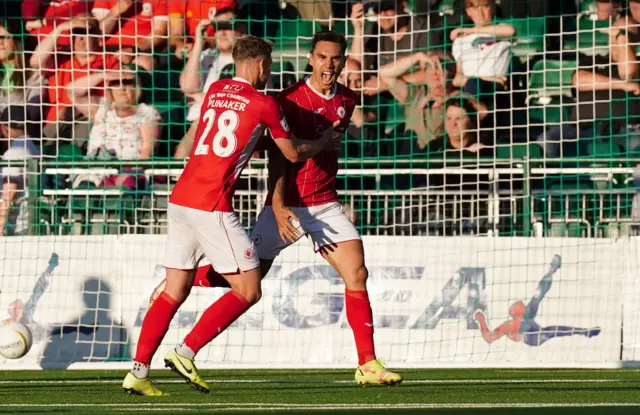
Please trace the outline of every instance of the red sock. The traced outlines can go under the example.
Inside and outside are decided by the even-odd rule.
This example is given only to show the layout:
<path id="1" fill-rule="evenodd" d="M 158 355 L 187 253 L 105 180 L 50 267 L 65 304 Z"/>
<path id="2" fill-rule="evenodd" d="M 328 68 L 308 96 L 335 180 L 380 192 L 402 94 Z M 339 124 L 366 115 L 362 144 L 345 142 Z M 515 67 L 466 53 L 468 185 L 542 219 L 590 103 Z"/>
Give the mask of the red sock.
<path id="1" fill-rule="evenodd" d="M 348 322 L 351 327 L 354 334 L 358 357 L 359 365 L 363 365 L 369 361 L 376 359 L 373 335 L 374 334 L 372 311 L 368 296 L 367 290 L 358 291 L 354 291 L 346 289 L 345 292 L 346 313 Z"/>
<path id="2" fill-rule="evenodd" d="M 194 281 L 194 286 L 199 287 L 221 287 L 230 288 L 230 285 L 222 275 L 215 271 L 211 265 L 202 266 L 196 269 L 196 274 Z"/>
<path id="3" fill-rule="evenodd" d="M 152 358 L 168 330 L 170 323 L 178 309 L 179 305 L 174 299 L 164 292 L 162 292 L 148 311 L 144 319 L 140 335 L 138 340 L 138 344 L 134 361 L 147 365 L 149 365 Z"/>
<path id="4" fill-rule="evenodd" d="M 184 342 L 195 354 L 203 347 L 210 342 L 216 337 L 246 311 L 250 308 L 250 304 L 243 296 L 236 292 L 230 291 L 224 295 L 206 310 L 193 328 L 185 338 Z"/>

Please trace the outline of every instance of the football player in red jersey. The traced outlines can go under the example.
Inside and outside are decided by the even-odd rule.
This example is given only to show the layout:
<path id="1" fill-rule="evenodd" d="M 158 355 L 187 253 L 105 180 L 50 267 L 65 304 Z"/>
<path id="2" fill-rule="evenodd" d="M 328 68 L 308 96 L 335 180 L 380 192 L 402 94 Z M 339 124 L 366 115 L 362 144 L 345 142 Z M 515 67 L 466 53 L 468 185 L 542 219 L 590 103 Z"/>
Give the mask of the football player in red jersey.
<path id="1" fill-rule="evenodd" d="M 275 99 L 257 91 L 265 87 L 270 74 L 272 45 L 261 38 L 250 36 L 238 40 L 232 52 L 237 77 L 215 82 L 209 89 L 203 101 L 195 144 L 189 160 L 170 197 L 168 211 L 168 227 L 165 262 L 166 274 L 166 285 L 147 313 L 142 326 L 132 370 L 128 373 L 123 383 L 123 389 L 130 393 L 154 396 L 163 395 L 149 380 L 149 366 L 178 308 L 187 298 L 193 284 L 196 268 L 205 256 L 215 271 L 223 276 L 232 289 L 208 308 L 181 344 L 167 353 L 164 359 L 165 364 L 184 378 L 196 390 L 209 393 L 209 387 L 198 375 L 193 359 L 201 348 L 211 341 L 261 298 L 261 275 L 254 245 L 233 211 L 232 204 L 236 181 L 250 157 L 265 128 L 269 129 L 276 145 L 290 162 L 302 162 L 327 148 L 334 148 L 337 144 L 333 137 L 326 135 L 319 140 L 293 142 L 289 137 L 289 127 Z"/>
<path id="2" fill-rule="evenodd" d="M 359 366 L 354 376 L 358 384 L 396 384 L 402 381 L 402 376 L 385 369 L 376 357 L 373 338 L 373 318 L 366 285 L 368 273 L 365 263 L 363 246 L 359 233 L 344 212 L 338 200 L 336 181 L 339 153 L 335 147 L 318 153 L 304 162 L 296 163 L 285 162 L 275 151 L 270 152 L 269 180 L 270 189 L 265 206 L 251 234 L 260 261 L 262 275 L 266 275 L 277 254 L 306 234 L 313 240 L 315 248 L 339 274 L 345 282 L 346 315 L 355 337 Z M 346 39 L 342 35 L 329 31 L 315 33 L 309 58 L 313 70 L 312 74 L 281 92 L 277 98 L 296 138 L 316 141 L 326 134 L 344 134 L 356 104 L 356 95 L 352 90 L 336 82 L 345 64 Z M 196 286 L 227 286 L 213 268 L 203 265 L 198 270 L 194 282 Z"/>

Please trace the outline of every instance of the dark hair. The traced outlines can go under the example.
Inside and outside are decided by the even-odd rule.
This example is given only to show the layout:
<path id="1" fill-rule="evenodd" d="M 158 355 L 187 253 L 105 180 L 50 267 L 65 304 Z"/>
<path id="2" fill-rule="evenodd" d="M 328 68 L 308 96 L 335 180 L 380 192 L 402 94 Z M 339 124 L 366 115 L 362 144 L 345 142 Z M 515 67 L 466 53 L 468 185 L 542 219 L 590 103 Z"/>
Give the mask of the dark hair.
<path id="1" fill-rule="evenodd" d="M 273 43 L 258 36 L 249 35 L 238 39 L 233 47 L 232 54 L 233 61 L 237 63 L 247 59 L 262 57 L 266 58 L 271 56 L 273 48 Z"/>
<path id="2" fill-rule="evenodd" d="M 215 16 L 219 16 L 223 14 L 230 13 L 234 13 L 232 14 L 236 15 L 236 9 L 233 7 L 226 7 L 216 11 Z"/>
<path id="3" fill-rule="evenodd" d="M 456 107 L 460 108 L 464 110 L 468 116 L 471 124 L 470 126 L 472 130 L 478 130 L 479 124 L 478 115 L 479 117 L 479 111 L 469 98 L 457 96 L 458 97 L 452 97 L 448 99 L 445 104 L 445 108 L 452 107 Z"/>
<path id="4" fill-rule="evenodd" d="M 312 40 L 311 53 L 313 53 L 316 47 L 319 42 L 327 42 L 336 43 L 340 45 L 342 55 L 345 55 L 347 47 L 347 42 L 345 36 L 336 32 L 327 30 L 325 31 L 320 31 L 315 33 Z"/>

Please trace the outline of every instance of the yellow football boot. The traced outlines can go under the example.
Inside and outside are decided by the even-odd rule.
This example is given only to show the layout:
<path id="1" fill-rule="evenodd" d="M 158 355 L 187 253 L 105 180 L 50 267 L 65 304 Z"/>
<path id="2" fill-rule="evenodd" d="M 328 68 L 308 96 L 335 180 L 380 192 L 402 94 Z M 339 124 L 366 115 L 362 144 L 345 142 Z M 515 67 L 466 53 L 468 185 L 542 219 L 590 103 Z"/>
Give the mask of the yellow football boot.
<path id="1" fill-rule="evenodd" d="M 130 394 L 140 395 L 147 396 L 161 396 L 164 394 L 154 386 L 151 382 L 149 378 L 138 378 L 130 372 L 126 376 L 123 382 L 122 387 L 124 391 Z"/>
<path id="2" fill-rule="evenodd" d="M 390 386 L 401 383 L 404 379 L 398 374 L 387 370 L 379 360 L 372 360 L 360 366 L 359 366 L 355 373 L 355 377 L 356 383 L 360 385 L 377 384 L 387 385 Z"/>
<path id="3" fill-rule="evenodd" d="M 164 361 L 166 366 L 186 380 L 192 389 L 204 393 L 209 393 L 210 391 L 209 387 L 205 381 L 199 376 L 193 359 L 189 359 L 176 353 L 175 349 L 171 349 L 165 356 Z"/>

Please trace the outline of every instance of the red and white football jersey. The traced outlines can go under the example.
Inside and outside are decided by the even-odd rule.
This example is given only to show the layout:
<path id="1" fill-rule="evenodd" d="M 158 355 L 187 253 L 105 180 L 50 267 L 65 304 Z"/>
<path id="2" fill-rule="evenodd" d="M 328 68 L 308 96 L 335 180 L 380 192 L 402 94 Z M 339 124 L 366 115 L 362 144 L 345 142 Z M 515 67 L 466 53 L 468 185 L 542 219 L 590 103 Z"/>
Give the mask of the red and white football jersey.
<path id="1" fill-rule="evenodd" d="M 190 159 L 172 192 L 170 203 L 206 211 L 233 212 L 232 201 L 235 190 L 236 180 L 249 160 L 256 145 L 263 135 L 265 128 L 269 128 L 274 139 L 289 139 L 289 128 L 279 106 L 274 98 L 260 93 L 242 77 L 217 81 L 212 84 L 207 92 L 202 105 L 200 118 Z"/>
<path id="2" fill-rule="evenodd" d="M 307 77 L 281 92 L 277 99 L 288 121 L 294 136 L 300 139 L 313 140 L 321 138 L 325 130 L 331 127 L 335 121 L 340 120 L 340 124 L 337 129 L 343 132 L 347 129 L 356 104 L 356 95 L 352 90 L 340 84 L 336 84 L 332 93 L 327 96 L 320 94 L 311 87 Z M 288 163 L 286 172 L 288 184 L 286 191 L 285 202 L 287 206 L 298 207 L 320 205 L 337 201 L 336 177 L 338 170 L 338 163 L 339 151 L 321 151 L 310 159 L 302 163 Z M 267 199 L 267 204 L 271 203 L 271 194 Z"/>

